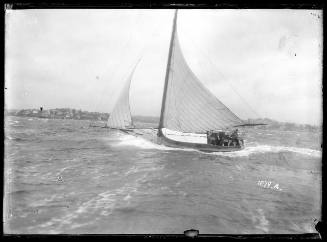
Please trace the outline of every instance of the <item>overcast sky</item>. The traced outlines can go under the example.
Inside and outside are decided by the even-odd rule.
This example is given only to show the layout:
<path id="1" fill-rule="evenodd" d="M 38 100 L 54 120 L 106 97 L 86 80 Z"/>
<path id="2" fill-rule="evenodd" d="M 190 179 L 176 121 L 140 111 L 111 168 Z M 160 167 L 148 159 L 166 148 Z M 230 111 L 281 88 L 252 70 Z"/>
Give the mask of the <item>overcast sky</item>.
<path id="1" fill-rule="evenodd" d="M 5 83 L 6 89 L 5 104 L 6 108 L 37 108 L 42 106 L 46 109 L 66 107 L 90 111 L 111 112 L 121 89 L 137 60 L 142 57 L 133 76 L 130 92 L 130 99 L 132 115 L 160 116 L 161 103 L 174 10 L 87 10 L 6 10 L 5 55 Z M 322 12 L 313 10 L 178 10 L 177 30 L 183 53 L 189 65 L 196 75 L 207 88 L 241 118 L 268 118 L 299 123 L 320 124 L 322 119 Z"/>

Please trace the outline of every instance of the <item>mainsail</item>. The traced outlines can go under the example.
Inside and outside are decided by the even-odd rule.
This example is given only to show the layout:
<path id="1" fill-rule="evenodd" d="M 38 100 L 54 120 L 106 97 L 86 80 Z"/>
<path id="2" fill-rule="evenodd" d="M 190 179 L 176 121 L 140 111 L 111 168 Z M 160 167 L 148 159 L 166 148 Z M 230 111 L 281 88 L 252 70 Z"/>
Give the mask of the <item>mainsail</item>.
<path id="1" fill-rule="evenodd" d="M 198 79 L 187 64 L 181 50 L 179 43 L 176 29 L 177 11 L 176 9 L 169 52 L 164 92 L 162 106 L 158 135 L 161 135 L 161 129 L 165 128 L 177 131 L 195 133 L 204 133 L 209 130 L 220 130 L 229 127 L 242 124 L 242 121 L 209 91 Z"/>
<path id="2" fill-rule="evenodd" d="M 128 78 L 118 99 L 115 105 L 113 110 L 110 114 L 107 124 L 108 127 L 113 128 L 120 128 L 124 129 L 125 128 L 132 127 L 133 123 L 130 110 L 129 99 L 129 92 L 131 80 L 137 64 L 136 64 Z"/>

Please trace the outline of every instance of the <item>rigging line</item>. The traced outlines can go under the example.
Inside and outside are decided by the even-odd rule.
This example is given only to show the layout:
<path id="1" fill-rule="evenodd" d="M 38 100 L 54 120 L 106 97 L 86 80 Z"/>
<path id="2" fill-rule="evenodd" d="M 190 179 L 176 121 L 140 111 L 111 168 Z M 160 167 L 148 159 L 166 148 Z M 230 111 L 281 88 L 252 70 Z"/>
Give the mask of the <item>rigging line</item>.
<path id="1" fill-rule="evenodd" d="M 221 76 L 222 76 L 223 80 L 229 84 L 232 89 L 239 97 L 257 117 L 258 118 L 262 117 L 249 105 L 249 104 L 236 90 L 236 89 L 228 80 L 222 73 L 218 71 L 218 67 L 213 63 L 206 52 L 204 51 L 196 45 L 193 39 L 194 38 L 187 38 L 190 39 L 192 44 L 198 49 L 199 49 L 206 58 L 211 64 L 211 65 L 216 68 L 212 68 Z M 184 33 L 185 35 L 189 37 L 188 35 Z"/>
<path id="2" fill-rule="evenodd" d="M 148 43 L 144 43 L 144 44 L 140 52 L 139 53 L 139 58 L 137 62 L 140 62 L 141 59 L 146 59 L 143 57 L 147 55 L 147 50 L 149 49 L 149 45 L 146 44 Z M 152 27 L 152 35 L 156 35 L 158 32 L 160 35 L 161 31 L 159 33 L 159 29 L 160 31 L 162 27 L 160 24 L 160 21 L 154 21 L 155 23 Z"/>
<path id="3" fill-rule="evenodd" d="M 137 66 L 141 59 L 143 58 L 144 54 L 148 48 L 148 46 L 144 43 L 141 49 L 141 51 L 139 51 L 138 58 L 136 63 L 138 63 L 134 66 Z M 143 13 L 139 13 L 139 15 L 137 21 L 135 21 L 135 25 L 138 25 L 138 22 L 141 22 L 141 19 L 143 15 L 141 14 Z M 160 26 L 157 22 L 154 29 L 155 30 L 154 33 L 156 33 Z M 125 48 L 130 41 L 130 40 L 132 36 L 132 34 L 129 39 L 125 44 L 124 48 L 125 50 Z M 125 75 L 124 78 L 122 79 L 126 79 L 125 77 L 126 77 Z M 103 93 L 105 90 L 104 88 Z M 134 61 L 133 63 L 135 63 Z M 131 65 L 133 65 L 132 63 Z M 116 67 L 115 69 L 117 69 Z"/>
<path id="4" fill-rule="evenodd" d="M 123 58 L 115 64 L 113 70 L 109 75 L 107 79 L 111 79 L 112 80 L 115 75 L 116 75 L 118 67 L 122 62 L 123 64 L 124 58 Z M 110 82 L 111 81 L 107 82 L 106 83 L 106 84 L 102 90 L 101 95 L 98 96 L 98 101 L 95 107 L 97 108 L 102 100 L 105 92 L 107 91 L 107 88 Z M 123 52 L 126 52 L 126 48 L 129 43 L 130 43 L 134 33 L 132 30 L 129 35 L 129 37 L 123 46 L 122 45 Z M 135 27 L 138 24 L 141 18 L 141 14 L 139 12 L 136 20 L 134 23 Z M 102 76 L 109 70 L 111 69 L 109 68 L 104 68 L 105 70 L 102 74 Z M 123 54 L 126 55 L 126 54 L 127 53 Z"/>

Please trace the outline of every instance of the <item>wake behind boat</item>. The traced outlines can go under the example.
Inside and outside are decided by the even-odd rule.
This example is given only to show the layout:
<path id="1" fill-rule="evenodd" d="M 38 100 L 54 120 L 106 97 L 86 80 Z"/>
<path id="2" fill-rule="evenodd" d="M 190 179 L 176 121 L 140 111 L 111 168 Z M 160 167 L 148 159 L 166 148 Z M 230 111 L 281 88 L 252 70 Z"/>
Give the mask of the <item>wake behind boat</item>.
<path id="1" fill-rule="evenodd" d="M 263 124 L 246 124 L 207 89 L 194 74 L 188 65 L 184 57 L 178 40 L 176 24 L 177 22 L 177 10 L 175 10 L 167 63 L 159 126 L 157 130 L 157 138 L 151 137 L 151 141 L 171 147 L 181 147 L 197 149 L 205 152 L 230 151 L 240 150 L 244 148 L 244 143 L 243 138 L 239 136 L 237 126 L 254 126 Z M 130 134 L 144 137 L 150 134 L 144 135 L 141 130 L 137 132 L 132 120 L 129 104 L 129 91 L 131 79 L 136 66 L 135 66 L 125 85 L 121 95 L 110 116 L 107 125 L 109 128 L 116 129 Z"/>

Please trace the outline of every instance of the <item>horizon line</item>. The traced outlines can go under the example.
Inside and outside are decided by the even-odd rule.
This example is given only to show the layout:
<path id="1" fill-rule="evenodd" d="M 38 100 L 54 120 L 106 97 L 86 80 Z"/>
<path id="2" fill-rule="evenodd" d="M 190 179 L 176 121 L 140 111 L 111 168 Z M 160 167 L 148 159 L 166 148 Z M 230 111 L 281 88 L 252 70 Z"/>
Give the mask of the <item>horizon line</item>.
<path id="1" fill-rule="evenodd" d="M 266 117 L 262 117 L 264 118 L 253 118 L 241 119 L 244 120 L 262 120 L 267 119 L 280 123 L 288 123 L 300 125 L 309 125 L 318 127 L 322 127 L 323 126 L 323 122 L 320 123 L 322 124 L 313 124 L 303 123 L 299 123 L 292 121 L 280 121 L 272 118 Z M 104 114 L 110 114 L 110 112 L 92 111 L 84 110 L 80 108 L 70 108 L 66 107 L 64 108 L 54 108 L 44 109 L 43 107 L 43 111 L 55 109 L 67 109 L 78 110 L 86 112 L 92 112 Z M 23 110 L 40 110 L 40 108 L 4 108 L 4 111 Z M 139 116 L 143 117 L 160 118 L 160 116 L 155 116 L 140 114 L 133 114 L 130 116 Z"/>

